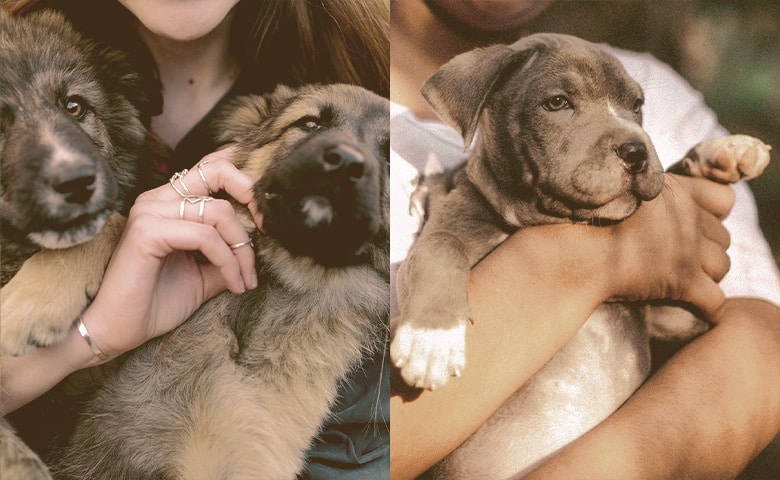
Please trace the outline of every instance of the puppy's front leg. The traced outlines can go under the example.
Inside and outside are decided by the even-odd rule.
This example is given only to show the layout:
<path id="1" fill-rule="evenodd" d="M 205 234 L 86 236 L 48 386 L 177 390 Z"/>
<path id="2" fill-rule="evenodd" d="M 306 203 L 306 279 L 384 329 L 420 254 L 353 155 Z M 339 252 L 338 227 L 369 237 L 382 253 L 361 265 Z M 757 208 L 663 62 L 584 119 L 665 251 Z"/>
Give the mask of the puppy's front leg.
<path id="1" fill-rule="evenodd" d="M 97 292 L 106 267 L 124 227 L 125 218 L 118 214 L 113 214 L 100 234 L 88 242 L 64 250 L 44 250 L 28 259 L 17 273 L 0 291 L 0 354 L 21 355 L 30 353 L 40 346 L 47 346 L 60 342 Z"/>
<path id="2" fill-rule="evenodd" d="M 702 177 L 722 183 L 734 183 L 744 178 L 751 179 L 760 175 L 769 163 L 771 147 L 760 140 L 751 136 L 736 134 L 703 141 L 692 148 L 682 160 L 669 167 L 668 172 L 697 177 Z"/>
<path id="3" fill-rule="evenodd" d="M 447 232 L 438 231 L 421 237 L 400 269 L 398 277 L 399 300 L 401 307 L 401 317 L 391 345 L 391 357 L 395 365 L 400 368 L 402 376 L 407 383 L 418 388 L 434 389 L 448 383 L 450 376 L 457 376 L 465 365 L 465 331 L 470 315 L 467 297 L 468 275 L 470 264 L 461 241 Z"/>

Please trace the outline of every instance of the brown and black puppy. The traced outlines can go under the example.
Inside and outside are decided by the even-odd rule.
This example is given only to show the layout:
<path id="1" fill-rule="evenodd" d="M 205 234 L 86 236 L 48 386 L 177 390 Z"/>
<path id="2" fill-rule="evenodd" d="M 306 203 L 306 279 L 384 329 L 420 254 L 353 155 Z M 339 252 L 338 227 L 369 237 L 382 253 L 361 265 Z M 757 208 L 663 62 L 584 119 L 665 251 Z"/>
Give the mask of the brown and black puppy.
<path id="1" fill-rule="evenodd" d="M 137 192 L 139 174 L 149 139 L 141 120 L 142 112 L 149 109 L 149 99 L 141 85 L 141 79 L 122 52 L 102 47 L 78 34 L 60 14 L 44 11 L 13 19 L 0 9 L 0 225 L 2 236 L 2 334 L 0 348 L 2 354 L 20 355 L 61 340 L 84 309 L 90 296 L 96 292 L 103 271 L 73 271 L 67 257 L 93 256 L 88 243 L 98 235 L 117 236 L 124 222 L 118 215 Z M 31 265 L 16 276 L 23 263 L 31 257 Z"/>
<path id="2" fill-rule="evenodd" d="M 0 354 L 21 356 L 41 346 L 57 343 L 69 330 L 98 287 L 106 263 L 124 223 L 120 213 L 140 188 L 137 177 L 150 174 L 144 166 L 148 135 L 141 120 L 150 103 L 139 77 L 123 53 L 102 47 L 77 33 L 62 15 L 45 11 L 22 17 L 11 17 L 0 7 L 0 219 L 2 259 L 0 302 Z M 9 478 L 42 479 L 50 476 L 36 455 L 27 448 L 3 419 L 0 424 L 0 471 Z"/>
<path id="3" fill-rule="evenodd" d="M 428 199 L 427 219 L 397 278 L 401 317 L 391 345 L 391 356 L 405 381 L 411 386 L 431 389 L 441 387 L 465 368 L 465 334 L 470 315 L 466 293 L 469 270 L 516 230 L 532 225 L 567 222 L 602 224 L 617 222 L 633 214 L 642 202 L 655 198 L 663 189 L 664 173 L 650 139 L 641 126 L 643 91 L 616 59 L 595 45 L 575 37 L 553 34 L 530 35 L 511 45 L 499 45 L 467 52 L 452 59 L 427 81 L 421 92 L 444 121 L 461 133 L 467 148 L 477 136 L 474 152 L 465 166 L 437 180 Z M 587 399 L 624 399 L 642 381 L 649 364 L 649 347 L 641 357 L 627 350 L 619 363 L 613 360 L 621 345 L 647 342 L 646 320 L 650 319 L 651 332 L 668 337 L 691 338 L 707 326 L 683 309 L 668 307 L 661 316 L 637 305 L 609 304 L 598 309 L 576 337 L 506 405 L 437 469 L 437 478 L 511 478 L 592 426 L 583 423 L 594 417 L 603 418 L 617 407 L 613 402 Z M 698 144 L 674 170 L 726 182 L 760 174 L 769 160 L 768 147 L 752 137 L 732 136 Z M 580 359 L 604 357 L 591 348 L 604 331 L 617 331 L 610 341 L 612 358 L 603 358 L 603 369 L 579 370 Z"/>
<path id="4" fill-rule="evenodd" d="M 354 85 L 328 85 L 292 89 L 281 87 L 267 96 L 238 97 L 222 124 L 222 139 L 238 147 L 235 165 L 256 180 L 255 197 L 264 217 L 261 233 L 245 215 L 256 253 L 259 287 L 238 296 L 226 291 L 205 304 L 179 328 L 132 351 L 114 376 L 108 379 L 87 406 L 56 470 L 62 478 L 279 479 L 294 479 L 303 466 L 304 454 L 335 399 L 337 384 L 367 356 L 384 347 L 389 311 L 389 200 L 388 195 L 389 101 Z"/>

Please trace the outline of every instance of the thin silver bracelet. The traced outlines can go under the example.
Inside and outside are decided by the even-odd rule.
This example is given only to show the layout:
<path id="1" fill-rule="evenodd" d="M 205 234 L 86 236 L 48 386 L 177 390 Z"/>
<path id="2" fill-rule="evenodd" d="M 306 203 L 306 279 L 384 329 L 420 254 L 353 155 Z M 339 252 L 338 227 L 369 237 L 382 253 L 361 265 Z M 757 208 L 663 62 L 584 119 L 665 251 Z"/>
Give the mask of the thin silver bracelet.
<path id="1" fill-rule="evenodd" d="M 94 354 L 96 356 L 102 361 L 107 361 L 108 357 L 93 341 L 84 323 L 82 318 L 80 316 L 78 323 L 78 330 L 81 335 L 84 339 Z"/>

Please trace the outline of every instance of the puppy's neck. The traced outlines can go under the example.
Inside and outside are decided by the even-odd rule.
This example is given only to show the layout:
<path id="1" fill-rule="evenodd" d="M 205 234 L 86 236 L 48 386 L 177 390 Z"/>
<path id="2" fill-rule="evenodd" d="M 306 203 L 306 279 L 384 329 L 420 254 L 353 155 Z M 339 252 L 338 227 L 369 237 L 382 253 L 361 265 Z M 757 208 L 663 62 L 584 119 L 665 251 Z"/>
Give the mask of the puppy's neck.
<path id="1" fill-rule="evenodd" d="M 498 154 L 482 147 L 481 142 L 477 146 L 474 155 L 470 157 L 466 166 L 466 175 L 468 179 L 507 226 L 517 229 L 540 223 L 549 223 L 547 216 L 540 213 L 537 207 L 537 198 L 534 190 L 524 181 L 522 172 L 509 172 L 497 166 L 503 162 L 491 162 L 491 156 Z"/>

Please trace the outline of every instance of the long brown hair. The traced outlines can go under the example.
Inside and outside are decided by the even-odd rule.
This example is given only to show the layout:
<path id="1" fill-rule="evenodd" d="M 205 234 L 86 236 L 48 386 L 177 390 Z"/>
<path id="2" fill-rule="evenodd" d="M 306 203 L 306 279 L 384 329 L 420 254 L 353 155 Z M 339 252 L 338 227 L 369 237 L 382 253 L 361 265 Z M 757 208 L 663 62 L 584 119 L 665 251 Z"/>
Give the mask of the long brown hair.
<path id="1" fill-rule="evenodd" d="M 389 29 L 390 7 L 389 0 L 301 0 L 269 1 L 241 0 L 235 9 L 232 46 L 241 63 L 242 72 L 257 91 L 269 90 L 281 83 L 293 86 L 309 83 L 341 82 L 357 84 L 389 97 Z M 95 38 L 124 49 L 137 50 L 143 48 L 137 40 L 132 43 L 128 38 L 135 37 L 133 17 L 115 0 L 0 0 L 4 8 L 11 14 L 22 14 L 41 8 L 51 8 L 63 11 L 79 30 Z"/>

